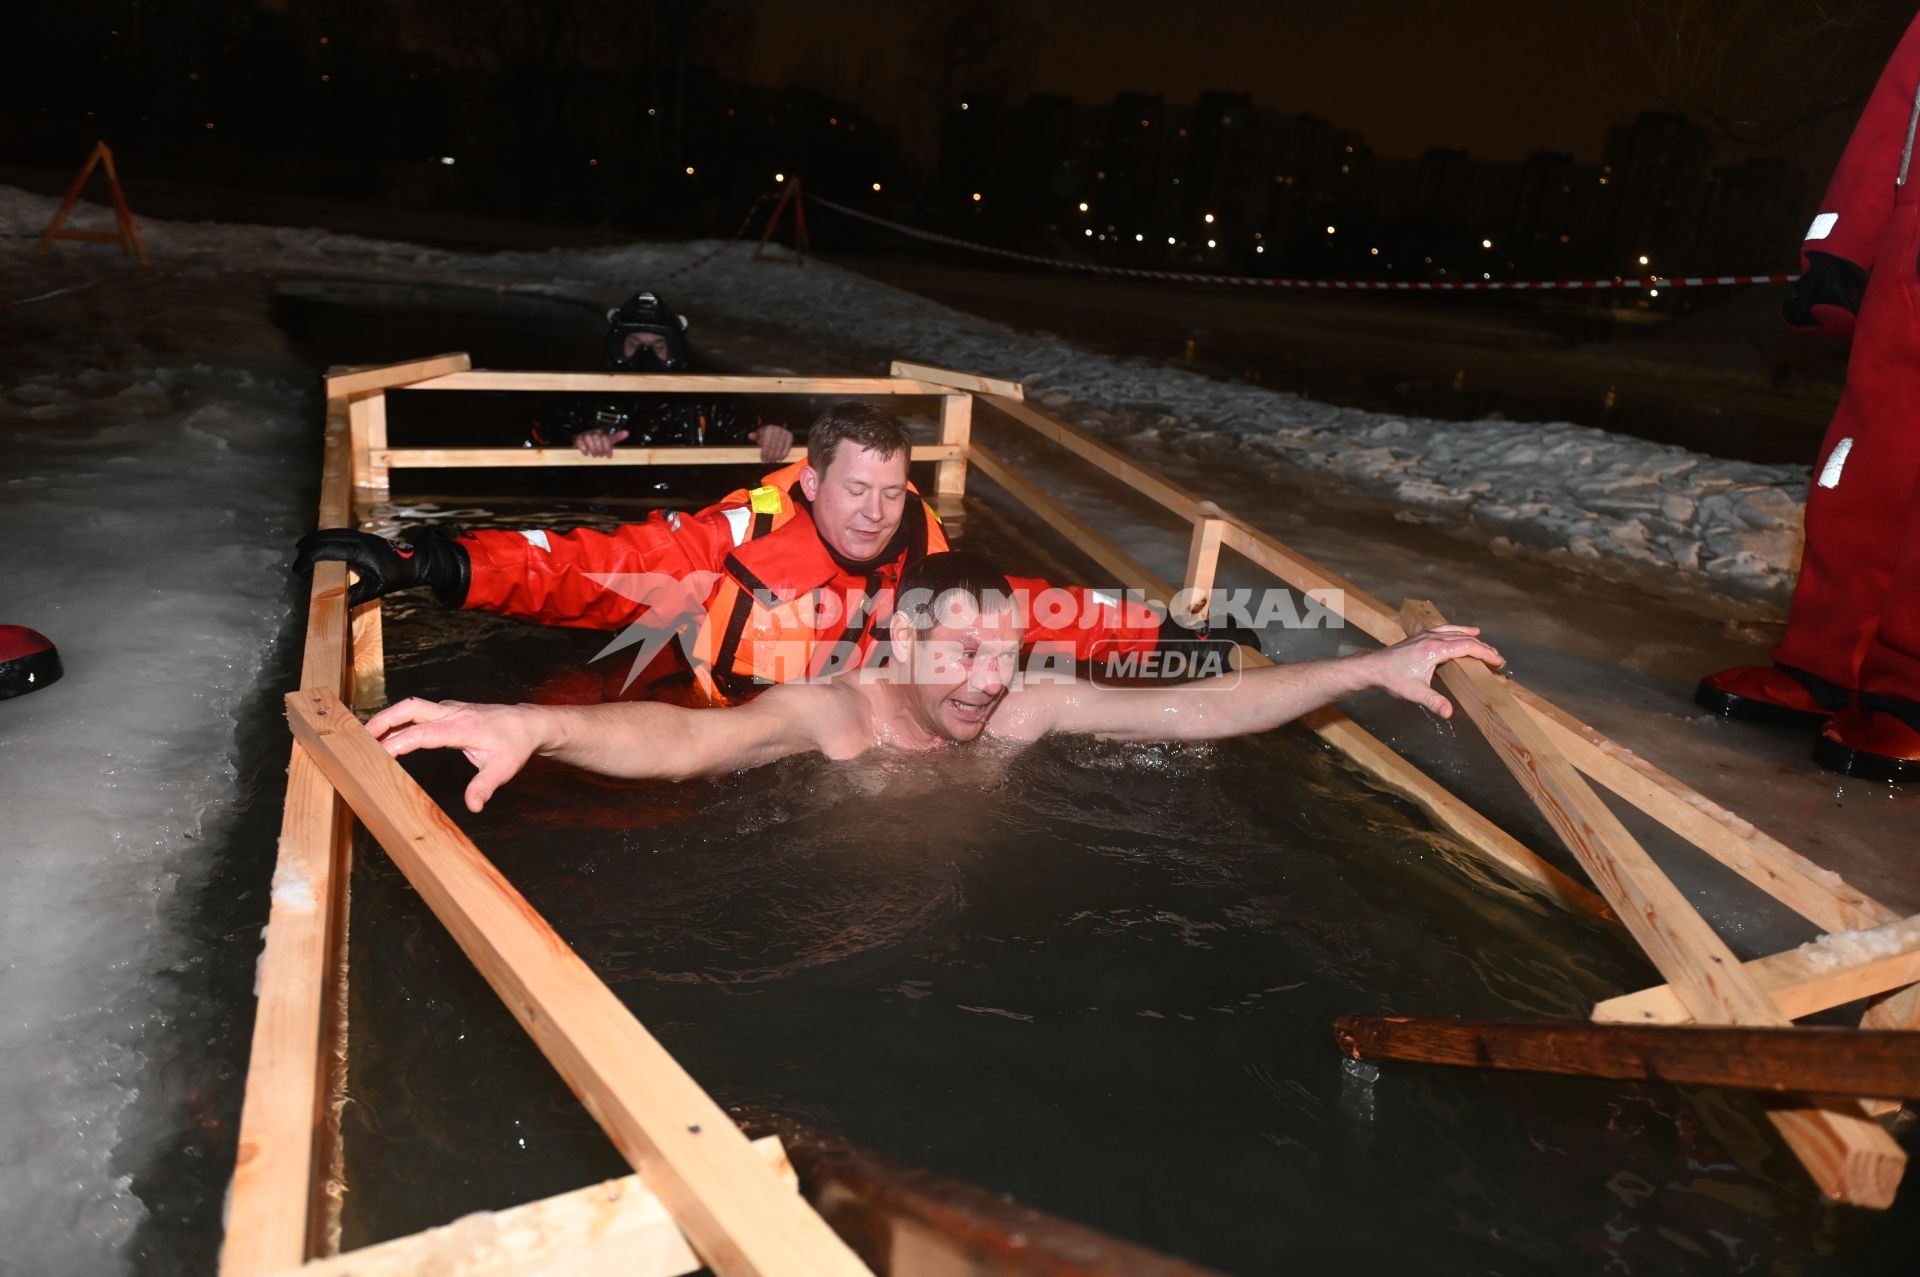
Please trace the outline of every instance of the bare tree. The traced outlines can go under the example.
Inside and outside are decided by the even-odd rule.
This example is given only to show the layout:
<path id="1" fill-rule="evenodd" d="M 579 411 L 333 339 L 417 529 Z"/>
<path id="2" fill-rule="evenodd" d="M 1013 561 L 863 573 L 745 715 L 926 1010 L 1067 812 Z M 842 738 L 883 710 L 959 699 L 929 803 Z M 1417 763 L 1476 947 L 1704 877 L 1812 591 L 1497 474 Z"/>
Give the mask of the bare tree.
<path id="1" fill-rule="evenodd" d="M 1722 138 L 1742 146 L 1771 147 L 1802 127 L 1862 102 L 1914 12 L 1912 4 L 1879 0 L 1634 0 L 1629 13 L 1637 43 L 1665 103 L 1679 113 L 1709 123 Z"/>

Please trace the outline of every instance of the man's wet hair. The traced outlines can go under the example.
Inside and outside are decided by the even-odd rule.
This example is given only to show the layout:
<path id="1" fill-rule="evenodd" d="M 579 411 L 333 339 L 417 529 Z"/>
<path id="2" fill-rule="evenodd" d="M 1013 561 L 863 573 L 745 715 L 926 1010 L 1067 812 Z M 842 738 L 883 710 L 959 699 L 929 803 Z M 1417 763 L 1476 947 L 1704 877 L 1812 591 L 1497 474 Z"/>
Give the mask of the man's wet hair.
<path id="1" fill-rule="evenodd" d="M 905 569 L 896 588 L 893 624 L 924 631 L 938 622 L 955 594 L 963 596 L 982 612 L 1013 604 L 1012 589 L 1005 575 L 984 555 L 966 551 L 945 551 L 920 557 Z"/>
<path id="2" fill-rule="evenodd" d="M 842 401 L 826 409 L 812 424 L 807 438 L 808 460 L 817 473 L 824 473 L 842 441 L 873 452 L 885 459 L 911 449 L 911 438 L 899 419 L 884 408 L 856 401 Z"/>

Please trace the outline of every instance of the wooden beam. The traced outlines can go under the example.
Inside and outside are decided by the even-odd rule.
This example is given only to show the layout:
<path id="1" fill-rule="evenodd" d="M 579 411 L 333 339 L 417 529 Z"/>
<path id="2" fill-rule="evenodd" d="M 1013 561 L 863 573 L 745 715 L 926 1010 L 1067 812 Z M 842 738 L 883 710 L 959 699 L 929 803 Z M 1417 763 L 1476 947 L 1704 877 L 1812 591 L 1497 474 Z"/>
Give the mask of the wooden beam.
<path id="1" fill-rule="evenodd" d="M 942 399 L 940 437 L 942 445 L 956 449 L 955 455 L 937 465 L 935 489 L 938 501 L 947 507 L 960 508 L 965 494 L 968 461 L 967 450 L 971 435 L 972 399 L 971 394 L 949 394 Z"/>
<path id="2" fill-rule="evenodd" d="M 1384 645 L 1393 645 L 1408 636 L 1400 617 L 1384 603 L 1346 579 L 1324 569 L 1267 534 L 1222 511 L 1210 501 L 1201 504 L 1206 515 L 1226 521 L 1221 540 L 1226 547 L 1240 553 L 1298 591 L 1311 594 L 1344 619 Z"/>
<path id="3" fill-rule="evenodd" d="M 909 362 L 896 360 L 890 364 L 890 375 L 964 390 L 978 394 L 993 394 L 1017 400 L 1024 400 L 1024 388 L 1021 383 Z"/>
<path id="4" fill-rule="evenodd" d="M 351 703 L 356 710 L 366 711 L 384 706 L 386 702 L 383 620 L 380 600 L 376 598 L 353 610 L 351 621 Z"/>
<path id="5" fill-rule="evenodd" d="M 661 1200 L 634 1174 L 498 1211 L 475 1212 L 452 1223 L 306 1264 L 281 1277 L 521 1277 L 536 1272 L 573 1277 L 682 1277 L 704 1267 Z M 776 1135 L 752 1141 L 752 1151 L 768 1164 L 791 1191 L 798 1191 L 798 1179 Z"/>
<path id="6" fill-rule="evenodd" d="M 1699 1023 L 1782 1028 L 1790 1023 L 1747 975 L 1729 949 L 1513 697 L 1505 682 L 1479 660 L 1461 659 L 1443 664 L 1439 676 L 1572 851 L 1621 920 Z M 1891 1203 L 1906 1162 L 1900 1147 L 1853 1102 L 1802 1101 L 1802 1107 L 1768 1114 L 1823 1191 L 1837 1200 L 1883 1208 Z M 1446 623 L 1432 603 L 1410 601 L 1402 607 L 1402 623 L 1411 631 Z"/>
<path id="7" fill-rule="evenodd" d="M 673 465 L 763 465 L 758 447 L 715 447 L 617 448 L 610 458 L 586 457 L 571 447 L 525 448 L 388 448 L 372 454 L 373 463 L 392 469 L 597 467 Z M 923 444 L 912 447 L 911 460 L 947 462 L 960 455 L 960 450 L 946 444 Z M 808 453 L 802 446 L 789 451 L 785 464 L 804 458 Z"/>
<path id="8" fill-rule="evenodd" d="M 1527 689 L 1514 686 L 1511 691 L 1546 735 L 1581 771 L 1825 931 L 1841 931 L 1882 925 L 1899 915 L 1745 821 Z"/>
<path id="9" fill-rule="evenodd" d="M 1303 717 L 1300 723 L 1385 786 L 1413 802 L 1504 876 L 1534 889 L 1560 905 L 1601 917 L 1612 917 L 1605 902 L 1507 834 L 1337 709 L 1331 706 Z M 1056 531 L 1108 571 L 1125 587 L 1141 590 L 1148 598 L 1165 604 L 1172 596 L 1172 587 L 1102 533 L 1083 521 L 986 447 L 976 443 L 971 448 L 974 464 Z M 1242 649 L 1242 665 L 1269 663 L 1262 654 Z"/>
<path id="10" fill-rule="evenodd" d="M 470 368 L 470 358 L 465 352 L 453 352 L 422 359 L 356 369 L 352 371 L 328 376 L 326 380 L 326 396 L 333 398 L 394 388 L 410 388 L 414 383 L 462 372 Z"/>
<path id="11" fill-rule="evenodd" d="M 1920 981 L 1920 920 L 1919 916 L 1886 927 L 1878 946 L 1887 950 L 1863 961 L 1843 963 L 1824 960 L 1815 946 L 1801 946 L 1742 964 L 1749 978 L 1770 997 L 1784 1018 L 1797 1019 Z M 1671 987 L 1662 985 L 1600 1001 L 1593 1009 L 1591 1018 L 1607 1023 L 1688 1024 L 1695 1019 Z"/>
<path id="12" fill-rule="evenodd" d="M 989 406 L 1087 461 L 1176 514 L 1182 521 L 1190 523 L 1210 512 L 1202 508 L 1206 503 L 1198 495 L 1147 470 L 1129 457 L 1078 428 L 1031 407 L 1023 401 L 1002 395 L 988 393 L 978 397 Z"/>
<path id="13" fill-rule="evenodd" d="M 1598 894 L 1558 869 L 1436 781 L 1338 709 L 1330 706 L 1303 717 L 1300 722 L 1376 781 L 1419 807 L 1441 828 L 1446 829 L 1501 876 L 1537 892 L 1562 907 L 1609 921 L 1617 921 L 1611 907 Z"/>
<path id="14" fill-rule="evenodd" d="M 451 373 L 406 385 L 408 390 L 476 390 L 604 393 L 615 392 L 641 392 L 671 394 L 777 394 L 831 396 L 940 396 L 950 393 L 950 387 L 903 378 L 875 377 L 809 377 L 741 375 L 588 373 L 476 370 Z"/>
<path id="15" fill-rule="evenodd" d="M 290 760 L 267 925 L 258 970 L 255 1018 L 220 1265 L 221 1277 L 253 1277 L 297 1264 L 319 1250 L 330 1226 L 319 1190 L 335 1160 L 331 1081 L 339 1022 L 337 984 L 343 977 L 352 818 L 305 749 L 296 743 Z M 349 676 L 346 565 L 320 562 L 310 585 L 308 625 L 301 676 L 303 685 L 344 692 Z M 350 520 L 346 401 L 329 401 L 324 433 L 320 525 L 341 526 Z"/>
<path id="16" fill-rule="evenodd" d="M 799 1174 L 803 1191 L 833 1226 L 876 1271 L 903 1277 L 1218 1277 L 1213 1272 L 1031 1208 L 1001 1193 L 950 1180 L 919 1167 L 907 1165 L 779 1114 L 748 1110 L 740 1115 L 744 1128 L 777 1133 Z"/>
<path id="17" fill-rule="evenodd" d="M 648 1185 L 663 1200 L 704 1261 L 720 1274 L 862 1273 L 866 1271 L 815 1213 L 791 1194 L 754 1154 L 736 1126 L 352 715 L 336 695 L 324 689 L 308 689 L 287 696 L 290 725 L 321 768 Z"/>
<path id="18" fill-rule="evenodd" d="M 1208 614 L 1210 595 L 1215 588 L 1222 535 L 1227 526 L 1222 519 L 1207 517 L 1195 521 L 1190 539 L 1186 569 L 1183 575 L 1182 592 L 1186 597 L 1189 614 L 1203 618 Z"/>
<path id="19" fill-rule="evenodd" d="M 1004 488 L 1033 513 L 1114 576 L 1121 586 L 1145 591 L 1151 597 L 1162 600 L 1170 596 L 1172 587 L 1163 579 L 1070 511 L 993 452 L 978 443 L 970 448 L 972 462 L 981 472 Z"/>
<path id="20" fill-rule="evenodd" d="M 1334 1024 L 1336 1040 L 1349 1059 L 1396 1061 L 1732 1088 L 1777 1093 L 1863 1094 L 1905 1098 L 1920 1097 L 1920 1034 L 1836 1028 L 1746 1028 L 1615 1025 L 1576 1021 L 1543 1022 L 1402 1017 L 1344 1016 Z"/>
<path id="21" fill-rule="evenodd" d="M 382 459 L 387 447 L 386 391 L 374 390 L 347 396 L 352 454 L 352 481 L 354 489 L 383 493 L 389 486 L 387 465 Z"/>

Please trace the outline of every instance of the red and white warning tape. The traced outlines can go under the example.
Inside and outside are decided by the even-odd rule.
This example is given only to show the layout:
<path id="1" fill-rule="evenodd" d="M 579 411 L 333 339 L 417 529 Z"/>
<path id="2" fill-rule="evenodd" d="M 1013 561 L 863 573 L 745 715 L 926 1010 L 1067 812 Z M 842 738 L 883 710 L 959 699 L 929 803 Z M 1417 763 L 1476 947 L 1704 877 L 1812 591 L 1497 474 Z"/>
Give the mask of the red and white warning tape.
<path id="1" fill-rule="evenodd" d="M 812 194 L 805 195 L 810 202 L 917 239 L 1036 265 L 1092 273 L 1179 282 L 1249 287 L 1359 291 L 1560 291 L 1618 289 L 1622 290 L 1787 283 L 1799 278 L 1797 274 L 1777 273 L 1677 277 L 1661 276 L 1548 281 L 1475 280 L 1441 281 L 1341 280 L 1238 276 L 1124 267 L 1047 257 L 981 244 L 895 222 Z"/>

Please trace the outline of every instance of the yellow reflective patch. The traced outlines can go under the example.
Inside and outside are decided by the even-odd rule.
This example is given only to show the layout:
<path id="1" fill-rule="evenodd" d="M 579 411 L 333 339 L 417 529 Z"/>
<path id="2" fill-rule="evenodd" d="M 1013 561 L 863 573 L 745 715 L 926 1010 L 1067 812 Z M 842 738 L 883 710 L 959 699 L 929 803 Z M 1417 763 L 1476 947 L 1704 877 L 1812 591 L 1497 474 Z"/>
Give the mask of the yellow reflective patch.
<path id="1" fill-rule="evenodd" d="M 782 508 L 781 492 L 779 488 L 772 486 L 762 486 L 749 492 L 750 507 L 756 514 L 778 514 Z"/>

